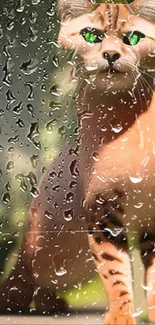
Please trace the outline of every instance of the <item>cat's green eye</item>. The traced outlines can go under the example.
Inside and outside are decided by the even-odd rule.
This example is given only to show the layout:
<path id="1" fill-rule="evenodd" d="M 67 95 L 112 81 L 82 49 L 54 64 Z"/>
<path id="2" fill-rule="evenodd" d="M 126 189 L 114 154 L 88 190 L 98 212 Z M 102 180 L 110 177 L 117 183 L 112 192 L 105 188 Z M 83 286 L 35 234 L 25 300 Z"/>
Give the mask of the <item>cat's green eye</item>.
<path id="1" fill-rule="evenodd" d="M 80 34 L 86 42 L 91 44 L 98 43 L 102 42 L 103 38 L 103 34 L 98 29 L 92 28 L 88 27 L 90 28 L 85 28 L 80 31 Z"/>
<path id="2" fill-rule="evenodd" d="M 136 46 L 141 40 L 145 38 L 145 35 L 142 33 L 138 31 L 133 31 L 135 32 L 130 33 L 132 32 L 127 33 L 124 37 L 123 40 L 123 42 L 126 44 L 132 46 Z"/>

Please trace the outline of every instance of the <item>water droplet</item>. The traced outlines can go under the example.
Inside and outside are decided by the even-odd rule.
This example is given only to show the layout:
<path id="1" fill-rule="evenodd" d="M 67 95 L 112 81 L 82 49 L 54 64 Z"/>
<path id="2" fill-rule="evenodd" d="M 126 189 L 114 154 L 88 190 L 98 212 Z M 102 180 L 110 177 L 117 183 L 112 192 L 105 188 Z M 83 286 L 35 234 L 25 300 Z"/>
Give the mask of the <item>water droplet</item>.
<path id="1" fill-rule="evenodd" d="M 77 186 L 77 182 L 75 181 L 71 181 L 69 185 L 70 189 L 75 189 Z"/>
<path id="2" fill-rule="evenodd" d="M 48 134 L 52 134 L 54 130 L 54 127 L 57 126 L 57 121 L 54 119 L 50 121 L 46 124 L 46 129 Z"/>
<path id="3" fill-rule="evenodd" d="M 7 103 L 8 101 L 11 105 L 15 100 L 15 97 L 11 91 L 10 88 L 6 93 L 6 97 Z"/>
<path id="4" fill-rule="evenodd" d="M 13 63 L 11 58 L 8 58 L 6 61 L 6 62 L 3 68 L 4 74 L 4 76 L 2 80 L 4 84 L 8 85 L 6 86 L 11 86 L 12 83 L 11 78 L 14 66 L 14 63 Z"/>
<path id="5" fill-rule="evenodd" d="M 59 192 L 61 188 L 59 185 L 57 185 L 53 187 L 52 190 L 53 191 Z"/>
<path id="6" fill-rule="evenodd" d="M 139 183 L 144 179 L 142 177 L 138 172 L 136 176 L 131 176 L 129 173 L 129 178 L 132 183 L 135 184 Z"/>
<path id="7" fill-rule="evenodd" d="M 29 172 L 27 176 L 26 176 L 28 180 L 32 186 L 36 186 L 37 184 L 37 179 L 34 173 L 33 172 Z"/>
<path id="8" fill-rule="evenodd" d="M 12 21 L 7 24 L 7 28 L 10 32 L 14 27 L 14 22 Z"/>
<path id="9" fill-rule="evenodd" d="M 2 109 L 0 109 L 0 117 L 3 117 L 4 115 L 4 110 Z"/>
<path id="10" fill-rule="evenodd" d="M 61 255 L 55 255 L 53 258 L 53 262 L 55 274 L 60 277 L 67 273 L 67 270 L 65 268 L 65 264 L 66 260 L 64 259 L 63 261 Z"/>
<path id="11" fill-rule="evenodd" d="M 29 19 L 31 23 L 32 24 L 36 23 L 37 17 L 37 12 L 32 12 L 30 15 Z"/>
<path id="12" fill-rule="evenodd" d="M 30 130 L 27 136 L 27 139 L 31 142 L 36 146 L 36 148 L 40 149 L 41 145 L 40 142 L 36 142 L 35 139 L 38 135 L 39 137 L 39 126 L 38 122 L 33 122 L 35 123 L 31 123 Z"/>
<path id="13" fill-rule="evenodd" d="M 49 219 L 50 220 L 54 219 L 53 218 L 52 212 L 51 214 L 50 212 L 46 210 L 45 213 L 45 217 Z"/>
<path id="14" fill-rule="evenodd" d="M 102 127 L 101 125 L 101 130 L 102 132 L 106 132 L 107 131 L 107 127 L 103 125 Z"/>
<path id="15" fill-rule="evenodd" d="M 29 104 L 27 105 L 28 111 L 32 116 L 33 117 L 35 117 L 34 110 L 34 108 L 32 104 Z"/>
<path id="16" fill-rule="evenodd" d="M 35 155 L 35 154 L 31 156 L 30 159 L 31 163 L 33 168 L 36 168 L 39 161 L 39 155 Z"/>
<path id="17" fill-rule="evenodd" d="M 25 85 L 29 88 L 29 92 L 27 97 L 29 101 L 30 100 L 33 100 L 34 98 L 33 83 L 31 82 L 26 82 Z M 32 104 L 28 104 L 27 106 L 28 108 L 28 110 L 32 115 L 31 110 L 32 106 L 33 108 Z M 34 111 L 34 108 L 33 109 Z"/>
<path id="18" fill-rule="evenodd" d="M 19 12 L 20 13 L 24 11 L 24 0 L 19 0 L 18 2 L 17 9 L 16 7 L 17 12 Z"/>
<path id="19" fill-rule="evenodd" d="M 13 20 L 15 17 L 15 10 L 10 7 L 6 8 L 8 7 L 4 7 L 3 12 L 3 14 L 9 18 L 9 19 Z"/>
<path id="20" fill-rule="evenodd" d="M 4 37 L 3 36 L 3 30 L 1 24 L 0 25 L 0 38 Z"/>
<path id="21" fill-rule="evenodd" d="M 31 42 L 35 42 L 37 40 L 38 36 L 38 31 L 32 26 L 30 26 L 29 29 L 29 33 Z M 38 69 L 36 69 L 37 68 L 39 67 L 36 67 L 36 63 L 38 65 L 37 61 L 38 61 L 39 60 L 33 59 L 36 60 L 35 64 L 34 62 L 33 64 L 34 68 L 33 69 L 35 68 L 35 69 L 36 70 L 32 72 L 34 72 Z"/>
<path id="22" fill-rule="evenodd" d="M 96 71 L 98 68 L 98 64 L 95 64 L 95 63 L 91 65 L 90 65 L 86 63 L 85 66 L 86 70 L 89 71 Z"/>
<path id="23" fill-rule="evenodd" d="M 36 58 L 32 59 L 31 59 L 23 63 L 20 67 L 21 71 L 26 75 L 30 75 L 37 71 L 39 64 L 39 60 Z"/>
<path id="24" fill-rule="evenodd" d="M 65 267 L 60 267 L 60 269 L 59 270 L 55 270 L 55 272 L 57 276 L 62 276 L 67 273 L 66 269 L 63 268 Z"/>
<path id="25" fill-rule="evenodd" d="M 76 178 L 79 174 L 78 164 L 76 159 L 72 161 L 69 167 L 70 171 L 72 175 L 72 176 Z"/>
<path id="26" fill-rule="evenodd" d="M 16 123 L 20 128 L 26 127 L 25 126 L 25 125 L 22 119 L 19 118 Z"/>
<path id="27" fill-rule="evenodd" d="M 18 115 L 21 114 L 22 109 L 23 111 L 24 106 L 22 102 L 21 102 L 14 107 L 13 108 L 12 110 L 14 114 Z"/>
<path id="28" fill-rule="evenodd" d="M 60 86 L 55 84 L 56 85 L 53 85 L 50 89 L 50 93 L 53 95 L 57 97 L 61 97 L 59 96 L 63 95 L 63 90 Z"/>
<path id="29" fill-rule="evenodd" d="M 53 17 L 55 14 L 55 8 L 53 7 L 49 8 L 47 11 L 47 15 L 51 17 Z"/>
<path id="30" fill-rule="evenodd" d="M 34 277 L 37 279 L 39 276 L 40 275 L 36 272 L 33 272 Z"/>
<path id="31" fill-rule="evenodd" d="M 11 137 L 8 139 L 8 143 L 9 143 L 13 144 L 18 143 L 19 139 L 19 135 L 15 135 L 17 136 Z"/>
<path id="32" fill-rule="evenodd" d="M 111 129 L 114 133 L 120 133 L 122 131 L 123 127 L 122 126 L 122 122 L 120 120 L 116 119 L 113 119 L 110 121 Z"/>
<path id="33" fill-rule="evenodd" d="M 53 110 L 49 113 L 49 116 L 53 116 L 53 112 L 56 111 L 60 111 L 60 110 L 62 106 L 62 104 L 57 102 L 51 101 L 49 105 L 49 108 Z"/>
<path id="34" fill-rule="evenodd" d="M 142 202 L 137 203 L 139 204 L 134 205 L 134 207 L 140 209 L 142 206 L 143 208 L 144 203 Z"/>
<path id="35" fill-rule="evenodd" d="M 64 137 L 66 132 L 66 128 L 63 126 L 62 126 L 58 128 L 58 132 L 60 135 L 62 139 Z"/>
<path id="36" fill-rule="evenodd" d="M 24 221 L 20 220 L 17 222 L 17 226 L 19 227 L 23 227 L 24 225 Z"/>
<path id="37" fill-rule="evenodd" d="M 63 176 L 63 171 L 62 170 L 58 172 L 58 177 L 60 180 Z"/>
<path id="38" fill-rule="evenodd" d="M 95 161 L 99 161 L 99 156 L 98 152 L 93 152 L 92 157 Z"/>
<path id="39" fill-rule="evenodd" d="M 30 191 L 30 194 L 35 198 L 39 197 L 40 193 L 40 190 L 36 187 L 32 187 Z"/>
<path id="40" fill-rule="evenodd" d="M 66 195 L 66 202 L 69 203 L 73 202 L 74 196 L 75 195 L 71 192 L 68 192 Z"/>
<path id="41" fill-rule="evenodd" d="M 63 212 L 64 218 L 66 221 L 71 221 L 73 218 L 74 210 L 72 209 L 68 209 L 70 210 L 66 210 Z"/>
<path id="42" fill-rule="evenodd" d="M 36 5 L 40 3 L 41 0 L 31 0 L 32 4 L 32 5 Z"/>
<path id="43" fill-rule="evenodd" d="M 9 161 L 6 166 L 6 168 L 8 172 L 12 172 L 12 171 L 14 168 L 14 161 Z"/>
<path id="44" fill-rule="evenodd" d="M 132 315 L 132 317 L 136 317 L 140 316 L 143 312 L 143 309 L 141 308 L 137 308 L 137 309 Z"/>
<path id="45" fill-rule="evenodd" d="M 38 215 L 37 210 L 36 208 L 31 208 L 30 212 L 31 210 L 31 214 L 33 218 L 37 218 Z"/>
<path id="46" fill-rule="evenodd" d="M 5 204 L 9 204 L 11 201 L 10 194 L 8 192 L 4 194 L 2 199 Z"/>
<path id="47" fill-rule="evenodd" d="M 153 287 L 154 286 L 147 286 L 141 283 L 141 287 L 146 291 L 152 291 Z"/>
<path id="48" fill-rule="evenodd" d="M 27 186 L 24 179 L 22 179 L 20 183 L 20 189 L 22 192 L 26 192 L 27 190 Z"/>
<path id="49" fill-rule="evenodd" d="M 120 234 L 123 230 L 123 228 L 115 228 L 111 229 L 107 228 L 104 228 L 104 231 L 108 231 L 113 237 L 117 237 L 119 234 L 120 236 Z"/>
<path id="50" fill-rule="evenodd" d="M 57 173 L 54 171 L 53 171 L 49 173 L 49 177 L 53 179 L 56 177 Z"/>
<path id="51" fill-rule="evenodd" d="M 112 106 L 111 106 L 107 108 L 109 109 L 107 110 L 112 111 L 114 107 Z"/>

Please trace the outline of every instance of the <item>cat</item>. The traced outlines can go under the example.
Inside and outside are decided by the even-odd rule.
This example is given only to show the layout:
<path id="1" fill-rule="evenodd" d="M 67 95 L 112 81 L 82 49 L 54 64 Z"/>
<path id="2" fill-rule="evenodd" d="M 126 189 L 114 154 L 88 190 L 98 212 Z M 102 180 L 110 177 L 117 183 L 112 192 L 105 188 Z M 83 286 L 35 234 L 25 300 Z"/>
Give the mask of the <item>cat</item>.
<path id="1" fill-rule="evenodd" d="M 99 4 L 86 0 L 58 0 L 58 4 L 61 14 L 61 23 L 58 42 L 63 48 L 75 51 L 74 60 L 75 66 L 71 76 L 78 81 L 75 97 L 79 127 L 79 133 L 75 148 L 64 148 L 48 170 L 40 185 L 40 196 L 31 203 L 27 224 L 25 229 L 23 242 L 17 263 L 11 274 L 1 286 L 1 310 L 21 310 L 27 307 L 33 297 L 39 310 L 50 312 L 65 307 L 65 302 L 56 298 L 55 292 L 57 288 L 61 288 L 86 278 L 87 273 L 89 278 L 96 271 L 90 258 L 86 235 L 88 231 L 88 241 L 93 260 L 108 296 L 109 304 L 109 310 L 104 319 L 104 324 L 135 324 L 133 291 L 132 290 L 132 276 L 128 243 L 128 233 L 135 232 L 139 237 L 139 246 L 146 273 L 148 312 L 149 320 L 155 323 L 155 259 L 154 246 L 155 242 L 154 205 L 155 198 L 154 127 L 155 91 L 154 87 L 155 67 L 155 0 L 136 0 L 129 4 L 115 4 L 105 3 Z M 17 290 L 10 290 L 13 286 Z"/>

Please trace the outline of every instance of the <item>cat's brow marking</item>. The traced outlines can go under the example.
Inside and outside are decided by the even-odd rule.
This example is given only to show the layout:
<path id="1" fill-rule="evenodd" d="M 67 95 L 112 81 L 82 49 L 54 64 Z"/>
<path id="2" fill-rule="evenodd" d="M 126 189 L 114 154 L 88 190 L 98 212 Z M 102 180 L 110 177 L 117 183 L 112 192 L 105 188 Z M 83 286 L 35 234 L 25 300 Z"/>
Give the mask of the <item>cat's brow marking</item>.
<path id="1" fill-rule="evenodd" d="M 97 21 L 98 19 L 100 21 L 102 26 L 104 25 L 104 19 L 103 15 L 99 12 L 96 13 L 98 14 L 93 15 L 95 14 L 92 15 L 91 13 L 90 17 L 90 21 L 93 23 Z"/>
<path id="2" fill-rule="evenodd" d="M 101 22 L 102 26 L 104 26 L 104 18 L 102 14 L 100 12 L 99 14 L 99 18 Z"/>
<path id="3" fill-rule="evenodd" d="M 118 5 L 115 7 L 116 11 L 114 22 L 113 28 L 116 29 L 118 17 L 119 15 L 119 6 Z"/>
<path id="4" fill-rule="evenodd" d="M 107 14 L 109 18 L 109 27 L 111 30 L 113 26 L 112 25 L 112 20 L 113 22 L 112 15 L 111 8 L 107 3 L 106 7 L 106 11 L 105 11 Z"/>

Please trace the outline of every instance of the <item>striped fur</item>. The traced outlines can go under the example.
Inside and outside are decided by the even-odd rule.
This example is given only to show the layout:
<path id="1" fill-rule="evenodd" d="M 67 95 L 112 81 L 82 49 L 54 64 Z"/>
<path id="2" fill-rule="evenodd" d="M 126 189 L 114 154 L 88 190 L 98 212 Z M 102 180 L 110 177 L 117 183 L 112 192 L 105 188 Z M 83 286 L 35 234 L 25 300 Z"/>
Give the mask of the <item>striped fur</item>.
<path id="1" fill-rule="evenodd" d="M 58 7 L 61 13 L 61 18 L 63 21 L 67 19 L 69 17 L 75 18 L 85 13 L 89 12 L 94 8 L 94 4 L 93 1 L 85 0 L 81 0 L 77 1 L 73 0 L 58 0 Z"/>
<path id="2" fill-rule="evenodd" d="M 133 9 L 135 14 L 140 16 L 150 21 L 155 22 L 155 1 L 153 0 L 135 0 L 131 5 L 131 6 Z"/>
<path id="3" fill-rule="evenodd" d="M 62 20 L 66 20 L 69 16 L 73 18 L 75 18 L 81 15 L 89 12 L 95 9 L 95 7 L 99 5 L 99 1 L 101 3 L 114 3 L 117 1 L 109 0 L 100 1 L 90 0 L 81 0 L 77 1 L 73 0 L 58 0 L 58 7 L 61 13 Z M 155 20 L 155 1 L 153 0 L 135 0 L 130 4 L 131 10 L 133 10 L 134 14 L 138 15 L 146 19 L 154 22 Z M 127 0 L 123 1 L 121 2 L 127 4 L 129 4 Z"/>

